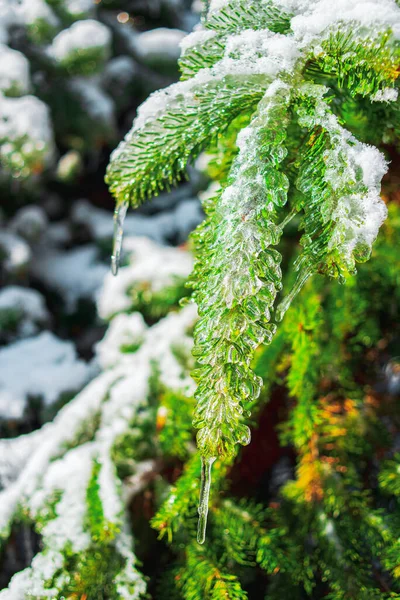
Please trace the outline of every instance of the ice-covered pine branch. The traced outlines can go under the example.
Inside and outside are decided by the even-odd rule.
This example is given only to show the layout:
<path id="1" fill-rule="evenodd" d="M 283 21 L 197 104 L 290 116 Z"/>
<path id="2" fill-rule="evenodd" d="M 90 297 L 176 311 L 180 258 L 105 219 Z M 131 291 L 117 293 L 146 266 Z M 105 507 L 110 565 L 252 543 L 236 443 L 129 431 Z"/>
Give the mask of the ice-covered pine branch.
<path id="1" fill-rule="evenodd" d="M 345 103 L 351 101 L 356 113 L 368 120 L 380 109 L 386 115 L 374 139 L 382 140 L 389 128 L 399 131 L 398 112 L 389 105 L 397 100 L 396 80 L 399 64 L 400 9 L 394 0 L 319 0 L 262 0 L 253 3 L 242 0 L 213 0 L 201 26 L 183 41 L 181 63 L 182 81 L 151 96 L 142 106 L 131 131 L 113 154 L 106 178 L 117 201 L 117 213 L 123 214 L 128 205 L 136 206 L 148 196 L 176 182 L 183 175 L 186 163 L 219 136 L 222 141 L 227 127 L 237 128 L 237 154 L 220 192 L 204 206 L 208 217 L 195 234 L 197 261 L 190 281 L 200 317 L 195 332 L 195 353 L 199 366 L 194 375 L 198 383 L 196 422 L 200 451 L 210 464 L 217 455 L 231 455 L 237 443 L 249 443 L 249 432 L 241 421 L 248 401 L 258 395 L 260 384 L 250 367 L 255 347 L 271 340 L 276 327 L 271 321 L 280 321 L 295 294 L 311 274 L 318 272 L 341 278 L 354 270 L 355 262 L 367 259 L 387 210 L 379 196 L 381 179 L 388 168 L 384 156 L 365 139 L 358 139 L 347 130 Z M 275 249 L 287 221 L 299 212 L 302 250 L 297 262 L 298 280 L 279 300 L 275 299 L 282 285 L 279 252 Z"/>

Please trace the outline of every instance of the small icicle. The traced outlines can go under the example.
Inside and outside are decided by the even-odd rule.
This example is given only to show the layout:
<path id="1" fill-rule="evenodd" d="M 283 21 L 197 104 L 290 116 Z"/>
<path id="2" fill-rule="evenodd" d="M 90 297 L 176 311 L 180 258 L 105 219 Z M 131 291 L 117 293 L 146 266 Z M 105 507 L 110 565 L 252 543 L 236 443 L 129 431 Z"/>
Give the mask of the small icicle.
<path id="1" fill-rule="evenodd" d="M 201 457 L 202 464 L 201 473 L 201 484 L 200 497 L 198 511 L 199 516 L 197 534 L 197 541 L 200 545 L 204 543 L 206 535 L 206 531 L 208 511 L 209 500 L 211 481 L 211 468 L 216 459 L 215 457 L 207 458 Z"/>
<path id="2" fill-rule="evenodd" d="M 312 273 L 312 269 L 308 269 L 299 273 L 293 286 L 291 290 L 287 295 L 280 303 L 277 307 L 275 313 L 275 320 L 279 322 L 281 321 L 296 295 L 298 294 Z"/>
<path id="3" fill-rule="evenodd" d="M 123 202 L 117 206 L 114 212 L 114 232 L 112 253 L 111 262 L 111 270 L 113 275 L 116 276 L 118 272 L 122 244 L 123 234 L 123 228 L 125 219 L 129 205 L 129 202 Z"/>

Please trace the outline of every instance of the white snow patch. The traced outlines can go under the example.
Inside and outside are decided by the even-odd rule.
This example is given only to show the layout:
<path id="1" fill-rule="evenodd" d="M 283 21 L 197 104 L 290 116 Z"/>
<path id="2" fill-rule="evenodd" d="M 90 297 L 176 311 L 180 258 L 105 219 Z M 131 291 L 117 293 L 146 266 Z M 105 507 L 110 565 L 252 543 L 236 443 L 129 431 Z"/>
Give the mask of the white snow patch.
<path id="1" fill-rule="evenodd" d="M 9 272 L 14 272 L 20 270 L 25 269 L 31 260 L 31 250 L 27 243 L 18 236 L 12 233 L 8 233 L 3 231 L 4 232 L 0 232 L 0 249 L 6 256 L 3 263 L 5 270 Z"/>
<path id="2" fill-rule="evenodd" d="M 88 15 L 93 12 L 95 7 L 94 0 L 64 0 L 63 4 L 65 5 L 64 7 L 71 16 L 76 17 L 80 17 L 84 15 Z"/>
<path id="3" fill-rule="evenodd" d="M 103 288 L 99 296 L 98 307 L 99 315 L 104 319 L 109 319 L 115 314 L 131 309 L 132 301 L 128 294 L 128 290 L 134 286 L 146 283 L 150 285 L 153 292 L 159 291 L 165 287 L 173 285 L 177 279 L 186 279 L 192 270 L 193 264 L 193 259 L 187 252 L 174 248 L 161 248 L 146 238 L 126 238 L 124 244 L 125 250 L 131 254 L 129 266 L 121 266 L 117 278 L 108 273 L 104 281 Z"/>
<path id="4" fill-rule="evenodd" d="M 138 59 L 146 64 L 152 64 L 156 62 L 176 62 L 180 55 L 180 44 L 187 33 L 177 29 L 157 28 L 136 35 L 133 39 L 133 48 Z"/>
<path id="5" fill-rule="evenodd" d="M 373 97 L 372 95 L 371 101 L 376 102 L 393 102 L 397 101 L 398 97 L 398 90 L 394 88 L 385 88 L 385 89 L 377 91 Z"/>
<path id="6" fill-rule="evenodd" d="M 46 425 L 42 429 L 14 438 L 0 439 L 0 489 L 7 487 L 17 478 L 33 452 L 34 452 L 40 443 L 46 428 Z"/>
<path id="7" fill-rule="evenodd" d="M 22 418 L 29 396 L 41 397 L 46 405 L 52 404 L 65 392 L 70 392 L 78 390 L 87 382 L 91 375 L 91 368 L 83 361 L 78 358 L 73 344 L 59 339 L 51 333 L 46 331 L 33 338 L 17 342 L 5 348 L 0 350 L 0 414 L 2 418 Z"/>
<path id="8" fill-rule="evenodd" d="M 214 30 L 210 30 L 204 29 L 198 25 L 193 32 L 183 38 L 180 43 L 181 51 L 183 55 L 187 50 L 203 44 L 211 39 L 216 38 L 217 34 Z"/>
<path id="9" fill-rule="evenodd" d="M 100 48 L 108 54 L 110 53 L 111 33 L 108 27 L 98 21 L 91 19 L 78 21 L 68 28 L 62 31 L 55 37 L 49 50 L 50 54 L 56 59 L 61 62 L 67 60 L 76 53 L 80 52 L 83 50 Z"/>
<path id="10" fill-rule="evenodd" d="M 314 115 L 299 118 L 300 123 L 312 129 L 319 125 L 327 131 L 332 141 L 331 148 L 325 152 L 324 161 L 326 165 L 325 179 L 337 196 L 336 205 L 331 214 L 327 214 L 326 218 L 334 221 L 335 225 L 329 245 L 329 249 L 338 253 L 351 271 L 354 267 L 355 258 L 367 257 L 376 238 L 380 227 L 387 216 L 387 208 L 380 196 L 381 181 L 388 168 L 384 155 L 376 148 L 360 142 L 339 124 L 337 117 L 331 113 L 329 107 L 322 98 L 327 89 L 322 86 L 304 86 L 304 90 L 315 100 L 316 108 Z M 348 182 L 353 182 L 350 190 Z"/>
<path id="11" fill-rule="evenodd" d="M 38 21 L 43 21 L 55 29 L 60 25 L 59 20 L 49 5 L 43 0 L 20 0 L 16 7 L 16 10 L 23 22 L 27 25 L 33 25 Z"/>
<path id="12" fill-rule="evenodd" d="M 332 219 L 336 222 L 336 227 L 337 235 L 333 235 L 330 244 L 330 248 L 334 250 L 339 249 L 341 253 L 349 256 L 358 248 L 370 249 L 378 234 L 380 228 L 387 216 L 387 210 L 386 206 L 378 194 L 371 191 L 366 195 L 354 195 L 343 197 L 332 215 Z"/>
<path id="13" fill-rule="evenodd" d="M 49 520 L 42 530 L 42 535 L 53 550 L 62 551 L 67 541 L 71 542 L 74 551 L 79 551 L 87 547 L 90 537 L 88 533 L 84 531 L 82 525 L 86 512 L 86 491 L 93 467 L 93 459 L 96 448 L 93 443 L 86 443 L 67 452 L 64 457 L 54 461 L 49 464 L 41 481 L 41 485 L 29 499 L 29 504 L 33 514 L 38 513 L 54 490 L 63 491 L 62 499 L 57 503 L 57 515 L 55 519 Z"/>
<path id="14" fill-rule="evenodd" d="M 211 14 L 219 11 L 225 7 L 229 4 L 229 0 L 211 0 L 211 1 L 209 5 L 209 9 L 208 13 L 210 16 Z"/>
<path id="15" fill-rule="evenodd" d="M 21 168 L 23 168 L 26 158 L 34 157 L 44 165 L 51 164 L 54 159 L 54 141 L 49 109 L 47 105 L 36 97 L 30 95 L 19 98 L 7 98 L 0 95 L 0 142 L 2 142 L 0 152 L 3 157 L 20 154 L 21 158 Z M 22 148 L 17 151 L 16 146 L 23 143 Z"/>
<path id="16" fill-rule="evenodd" d="M 47 309 L 43 296 L 36 290 L 15 286 L 9 286 L 0 291 L 0 316 L 6 317 L 7 313 L 15 311 L 18 315 L 18 324 L 16 337 L 24 338 L 35 334 L 39 331 L 39 326 L 50 319 L 50 315 Z"/>
<path id="17" fill-rule="evenodd" d="M 341 23 L 353 23 L 357 26 L 364 27 L 372 27 L 377 31 L 382 26 L 390 27 L 394 26 L 399 27 L 399 10 L 394 0 L 377 0 L 373 1 L 363 0 L 337 0 L 333 2 L 329 0 L 320 0 L 316 2 L 312 0 L 305 0 L 299 3 L 301 13 L 293 17 L 291 21 L 291 28 L 296 38 L 309 42 L 313 38 L 322 34 L 326 30 Z"/>
<path id="18" fill-rule="evenodd" d="M 104 369 L 112 367 L 119 363 L 124 362 L 124 358 L 130 361 L 130 353 L 125 353 L 121 350 L 124 346 L 141 345 L 147 326 L 141 314 L 135 313 L 128 315 L 123 313 L 115 316 L 110 325 L 103 340 L 96 345 L 96 353 L 100 366 Z"/>
<path id="19" fill-rule="evenodd" d="M 35 451 L 28 459 L 17 481 L 0 494 L 0 532 L 4 531 L 8 522 L 16 508 L 16 504 L 21 497 L 31 498 L 36 488 L 40 486 L 40 478 L 44 473 L 51 459 L 57 456 L 65 443 L 71 443 L 75 436 L 78 429 L 88 421 L 93 419 L 105 398 L 110 387 L 119 374 L 110 371 L 99 376 L 83 389 L 75 398 L 59 411 L 54 421 L 42 427 L 37 433 L 40 443 L 34 445 Z M 13 457 L 9 456 L 10 462 Z"/>
<path id="20" fill-rule="evenodd" d="M 0 43 L 0 92 L 17 96 L 28 94 L 31 88 L 29 63 L 26 57 L 21 52 L 12 49 Z"/>
<path id="21" fill-rule="evenodd" d="M 75 309 L 79 298 L 92 299 L 101 285 L 109 267 L 99 261 L 98 250 L 94 245 L 89 244 L 66 251 L 46 248 L 37 251 L 32 262 L 31 270 L 34 275 L 48 287 L 58 292 L 65 301 L 67 310 L 71 312 Z"/>
<path id="22" fill-rule="evenodd" d="M 0 43 L 7 43 L 8 39 L 8 31 L 9 27 L 18 23 L 19 21 L 19 17 L 16 12 L 15 7 L 15 0 L 0 0 Z"/>

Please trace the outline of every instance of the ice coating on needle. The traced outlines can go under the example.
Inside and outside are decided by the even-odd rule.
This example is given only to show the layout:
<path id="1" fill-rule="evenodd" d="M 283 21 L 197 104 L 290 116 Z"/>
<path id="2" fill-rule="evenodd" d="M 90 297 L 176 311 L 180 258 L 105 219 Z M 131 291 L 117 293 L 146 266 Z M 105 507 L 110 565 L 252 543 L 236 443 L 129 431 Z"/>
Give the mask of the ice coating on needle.
<path id="1" fill-rule="evenodd" d="M 249 368 L 250 349 L 254 349 L 261 343 L 272 339 L 274 327 L 270 322 L 270 310 L 281 285 L 280 254 L 270 246 L 278 244 L 282 231 L 277 222 L 277 210 L 285 204 L 287 199 L 288 179 L 280 170 L 280 164 L 286 155 L 284 142 L 287 119 L 286 107 L 290 99 L 290 87 L 278 79 L 268 89 L 250 125 L 239 133 L 237 141 L 239 151 L 231 170 L 230 184 L 216 199 L 214 213 L 219 225 L 205 243 L 224 250 L 211 253 L 206 269 L 211 271 L 207 279 L 203 274 L 201 262 L 196 263 L 195 299 L 199 307 L 199 321 L 196 327 L 194 355 L 200 357 L 200 365 L 194 376 L 199 385 L 196 393 L 197 405 L 194 424 L 199 430 L 197 437 L 198 445 L 204 456 L 230 455 L 236 443 L 249 444 L 250 436 L 248 427 L 242 423 L 243 405 L 249 398 L 257 398 L 262 381 Z M 272 119 L 281 129 L 282 135 L 277 136 L 266 131 L 265 123 Z M 235 215 L 231 209 L 233 201 L 239 207 Z M 274 181 L 275 187 L 269 186 L 268 181 Z M 270 162 L 263 160 L 268 154 Z"/>

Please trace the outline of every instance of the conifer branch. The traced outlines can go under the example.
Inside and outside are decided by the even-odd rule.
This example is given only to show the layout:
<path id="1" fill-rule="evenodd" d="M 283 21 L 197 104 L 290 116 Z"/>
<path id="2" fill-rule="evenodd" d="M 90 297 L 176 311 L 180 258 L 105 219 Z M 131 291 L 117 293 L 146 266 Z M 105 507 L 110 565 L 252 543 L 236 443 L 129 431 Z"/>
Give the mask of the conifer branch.
<path id="1" fill-rule="evenodd" d="M 349 97 L 358 106 L 379 102 L 392 103 L 397 99 L 396 79 L 400 60 L 397 32 L 400 24 L 400 10 L 394 1 L 388 0 L 379 15 L 372 14 L 368 3 L 350 3 L 337 12 L 322 2 L 291 3 L 290 12 L 279 2 L 267 1 L 220 0 L 211 3 L 201 26 L 183 42 L 181 65 L 183 81 L 157 94 L 144 104 L 132 129 L 111 160 L 106 179 L 119 204 L 136 206 L 149 195 L 180 180 L 187 162 L 236 122 L 238 150 L 222 190 L 204 205 L 208 217 L 194 236 L 198 258 L 190 282 L 199 311 L 194 350 L 199 366 L 193 374 L 197 382 L 195 426 L 199 429 L 197 439 L 203 457 L 232 456 L 236 444 L 249 442 L 249 430 L 242 418 L 259 393 L 261 383 L 250 367 L 256 347 L 272 339 L 276 328 L 272 320 L 280 322 L 291 302 L 310 276 L 318 272 L 344 281 L 349 273 L 355 273 L 355 262 L 366 261 L 387 211 L 380 197 L 380 182 L 388 167 L 382 153 L 353 136 L 334 112 L 345 114 L 343 107 Z M 276 308 L 276 297 L 281 288 L 280 253 L 274 249 L 289 218 L 284 206 L 289 195 L 291 205 L 289 215 L 299 211 L 302 252 L 295 262 L 298 278 Z M 387 109 L 385 123 L 396 132 L 396 109 Z M 231 163 L 231 147 L 227 162 Z"/>
<path id="2" fill-rule="evenodd" d="M 237 577 L 224 570 L 219 564 L 209 549 L 199 549 L 199 546 L 193 544 L 187 547 L 185 568 L 182 571 L 179 577 L 179 585 L 185 600 L 196 600 L 199 598 L 208 598 L 211 600 L 220 600 L 224 598 L 231 600 L 247 600 L 248 594 L 243 590 Z"/>
<path id="3" fill-rule="evenodd" d="M 113 154 L 107 172 L 107 181 L 119 203 L 128 202 L 133 206 L 139 205 L 142 201 L 165 188 L 177 183 L 183 175 L 188 160 L 196 156 L 219 130 L 227 125 L 236 115 L 257 103 L 263 92 L 262 80 L 258 77 L 243 77 L 241 83 L 237 86 L 237 80 L 228 75 L 220 79 L 201 82 L 197 85 L 191 83 L 187 92 L 183 83 L 178 83 L 173 93 L 157 92 L 141 107 L 140 120 Z"/>
<path id="4" fill-rule="evenodd" d="M 261 380 L 254 375 L 249 366 L 253 351 L 262 341 L 271 339 L 275 329 L 270 325 L 270 309 L 281 286 L 280 254 L 269 247 L 278 243 L 282 232 L 276 222 L 279 209 L 285 204 L 288 184 L 286 177 L 278 168 L 286 153 L 284 145 L 286 115 L 284 110 L 290 99 L 290 90 L 285 84 L 278 82 L 270 87 L 248 128 L 241 132 L 238 139 L 239 153 L 232 166 L 228 185 L 217 199 L 203 227 L 195 237 L 197 248 L 197 261 L 191 283 L 200 318 L 195 331 L 196 345 L 193 351 L 200 365 L 193 375 L 198 384 L 196 395 L 197 407 L 194 425 L 200 429 L 197 439 L 202 453 L 210 457 L 233 454 L 235 443 L 246 443 L 249 435 L 247 426 L 241 424 L 244 402 L 249 398 L 256 398 L 260 391 Z"/>
<path id="5" fill-rule="evenodd" d="M 233 34 L 247 29 L 256 30 L 260 30 L 267 29 L 273 32 L 280 33 L 286 33 L 290 28 L 290 21 L 291 15 L 280 6 L 275 3 L 271 0 L 262 0 L 259 2 L 240 0 L 230 0 L 223 4 L 222 8 L 211 11 L 205 24 L 205 28 L 224 34 Z"/>

